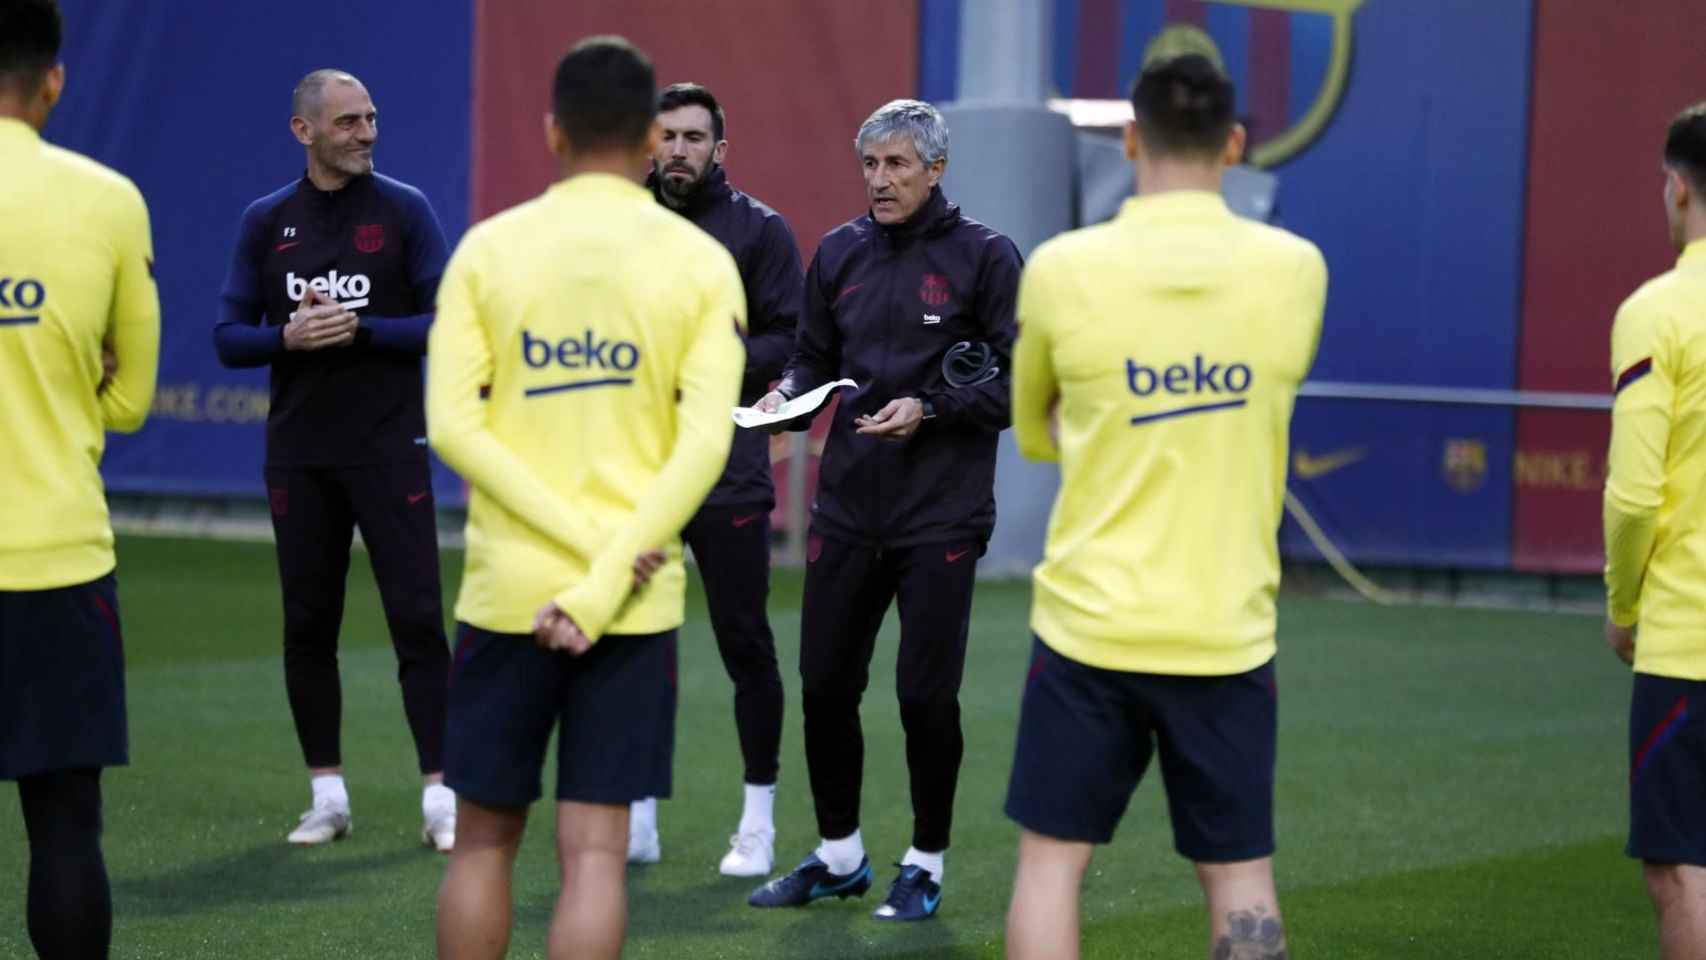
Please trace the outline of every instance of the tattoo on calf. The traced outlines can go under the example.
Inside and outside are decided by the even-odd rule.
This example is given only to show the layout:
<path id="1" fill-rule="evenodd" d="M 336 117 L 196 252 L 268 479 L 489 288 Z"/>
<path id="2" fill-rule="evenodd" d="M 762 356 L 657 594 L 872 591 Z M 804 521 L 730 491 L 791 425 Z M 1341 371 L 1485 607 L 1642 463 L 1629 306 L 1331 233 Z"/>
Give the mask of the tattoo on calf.
<path id="1" fill-rule="evenodd" d="M 1289 960 L 1285 949 L 1283 927 L 1278 917 L 1268 915 L 1265 906 L 1256 906 L 1249 910 L 1233 911 L 1228 916 L 1229 932 L 1214 943 L 1213 960 Z"/>

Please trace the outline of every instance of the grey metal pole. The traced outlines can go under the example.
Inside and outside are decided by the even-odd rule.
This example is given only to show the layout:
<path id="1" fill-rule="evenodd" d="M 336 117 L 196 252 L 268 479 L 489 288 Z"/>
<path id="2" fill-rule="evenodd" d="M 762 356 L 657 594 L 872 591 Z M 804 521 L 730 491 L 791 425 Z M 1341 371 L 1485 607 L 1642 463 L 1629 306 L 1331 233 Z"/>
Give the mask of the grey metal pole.
<path id="1" fill-rule="evenodd" d="M 1053 25 L 1052 4 L 1041 0 L 973 0 L 962 5 L 958 73 L 959 103 L 986 101 L 1042 105 L 1049 97 Z"/>
<path id="2" fill-rule="evenodd" d="M 1074 184 L 1078 156 L 1077 137 L 1068 117 L 1047 109 L 1052 48 L 1053 4 L 1040 0 L 969 0 L 962 9 L 958 100 L 941 108 L 950 129 L 949 160 L 943 183 L 944 192 L 969 215 L 1008 235 L 1027 257 L 1039 243 L 1075 225 Z M 1054 466 L 1023 462 L 1009 434 L 1000 439 L 995 490 L 1000 518 L 979 570 L 1000 575 L 1026 572 L 1040 556 L 1049 508 L 1058 482 Z"/>

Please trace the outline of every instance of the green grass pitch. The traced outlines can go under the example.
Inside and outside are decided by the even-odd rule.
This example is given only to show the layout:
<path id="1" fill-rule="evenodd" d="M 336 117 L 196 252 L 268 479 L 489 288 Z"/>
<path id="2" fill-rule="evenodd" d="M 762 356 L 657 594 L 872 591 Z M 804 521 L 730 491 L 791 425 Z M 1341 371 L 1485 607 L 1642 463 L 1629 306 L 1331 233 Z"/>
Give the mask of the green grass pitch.
<path id="1" fill-rule="evenodd" d="M 1286 595 L 1281 606 L 1278 876 L 1293 956 L 1337 960 L 1405 958 L 1635 958 L 1654 954 L 1654 926 L 1636 866 L 1622 856 L 1628 675 L 1601 646 L 1595 619 L 1547 614 L 1371 607 Z M 355 555 L 342 647 L 345 755 L 356 826 L 352 838 L 324 849 L 290 849 L 282 838 L 309 799 L 283 691 L 274 559 L 269 545 L 129 538 L 120 542 L 120 590 L 128 653 L 132 767 L 108 773 L 105 844 L 115 893 L 115 958 L 430 958 L 435 897 L 444 860 L 418 846 L 418 786 L 391 653 L 364 554 Z M 631 872 L 628 956 L 670 958 L 998 957 L 1017 834 L 1000 812 L 1029 640 L 1025 583 L 979 586 L 963 702 L 967 744 L 942 913 L 932 922 L 896 927 L 869 919 L 909 838 L 909 809 L 892 675 L 896 624 L 886 623 L 864 712 L 868 748 L 863 830 L 880 882 L 863 901 L 825 902 L 800 911 L 756 911 L 743 905 L 751 883 L 719 877 L 715 868 L 740 811 L 740 770 L 730 693 L 695 586 L 683 635 L 675 799 L 662 804 L 663 863 Z M 1157 775 L 1141 787 L 1114 843 L 1098 852 L 1083 892 L 1087 957 L 1200 958 L 1206 937 L 1192 870 L 1173 853 Z M 779 571 L 770 604 L 789 698 L 778 809 L 780 863 L 789 866 L 814 845 L 798 715 L 799 577 Z M 518 867 L 514 957 L 539 957 L 556 883 L 549 808 L 538 807 Z M 0 802 L 0 958 L 30 956 L 23 926 L 25 841 L 11 790 Z M 453 596 L 461 556 L 446 552 L 447 597 Z"/>

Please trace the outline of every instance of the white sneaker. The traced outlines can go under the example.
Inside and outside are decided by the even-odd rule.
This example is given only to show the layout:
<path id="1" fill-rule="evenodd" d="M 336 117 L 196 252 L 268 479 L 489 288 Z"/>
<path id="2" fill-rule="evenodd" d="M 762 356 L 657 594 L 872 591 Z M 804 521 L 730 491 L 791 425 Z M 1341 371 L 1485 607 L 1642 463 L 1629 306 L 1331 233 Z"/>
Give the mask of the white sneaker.
<path id="1" fill-rule="evenodd" d="M 318 845 L 341 839 L 352 832 L 353 826 L 349 808 L 332 802 L 324 803 L 317 802 L 314 807 L 301 815 L 298 827 L 287 835 L 288 843 L 299 845 Z"/>
<path id="2" fill-rule="evenodd" d="M 730 839 L 731 850 L 722 858 L 718 869 L 722 875 L 737 877 L 756 877 L 769 875 L 773 869 L 774 859 L 774 831 L 761 830 L 734 834 Z"/>
<path id="3" fill-rule="evenodd" d="M 646 832 L 630 832 L 627 860 L 629 864 L 650 864 L 659 862 L 661 855 L 660 839 L 657 831 L 653 829 Z"/>
<path id="4" fill-rule="evenodd" d="M 423 844 L 432 847 L 439 853 L 450 853 L 454 847 L 456 820 L 455 809 L 435 810 L 425 815 L 421 835 Z"/>

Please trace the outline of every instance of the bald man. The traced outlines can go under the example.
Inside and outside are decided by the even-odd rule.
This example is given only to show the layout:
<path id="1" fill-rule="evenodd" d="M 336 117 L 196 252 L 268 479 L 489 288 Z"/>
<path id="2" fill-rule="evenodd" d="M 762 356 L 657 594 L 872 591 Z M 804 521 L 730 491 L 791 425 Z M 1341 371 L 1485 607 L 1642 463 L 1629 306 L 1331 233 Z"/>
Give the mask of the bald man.
<path id="1" fill-rule="evenodd" d="M 265 477 L 275 534 L 284 608 L 284 668 L 289 703 L 310 778 L 313 803 L 287 837 L 292 844 L 318 845 L 348 836 L 352 822 L 340 751 L 341 700 L 336 652 L 353 532 L 359 528 L 378 584 L 399 668 L 404 705 L 423 780 L 423 842 L 445 853 L 454 845 L 455 797 L 442 783 L 448 652 L 443 626 L 434 506 L 427 455 L 421 366 L 439 280 L 448 258 L 446 240 L 431 206 L 417 189 L 373 172 L 378 113 L 366 88 L 353 76 L 338 70 L 316 70 L 302 79 L 292 95 L 290 130 L 306 154 L 304 176 L 250 204 L 242 216 L 213 339 L 226 367 L 270 367 L 271 401 L 267 425 Z"/>

